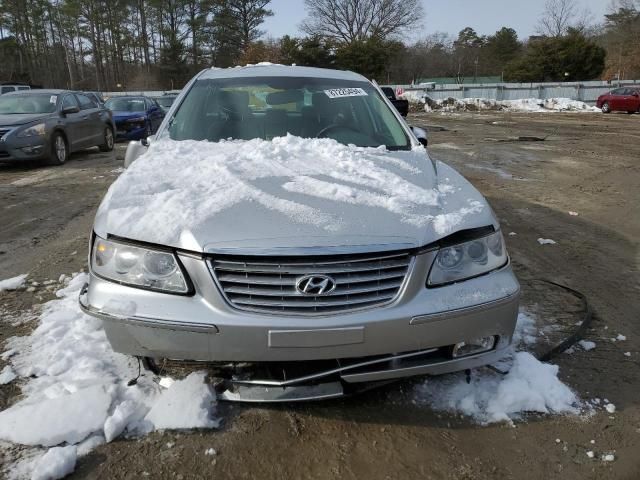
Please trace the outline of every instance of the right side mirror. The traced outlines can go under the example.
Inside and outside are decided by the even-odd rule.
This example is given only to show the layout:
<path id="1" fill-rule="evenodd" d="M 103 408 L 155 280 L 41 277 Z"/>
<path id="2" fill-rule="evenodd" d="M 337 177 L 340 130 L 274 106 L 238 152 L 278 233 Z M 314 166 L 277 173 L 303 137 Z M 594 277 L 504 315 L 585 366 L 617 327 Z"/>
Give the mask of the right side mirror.
<path id="1" fill-rule="evenodd" d="M 134 161 L 147 151 L 148 143 L 145 139 L 143 144 L 143 140 L 137 141 L 130 141 L 127 147 L 125 155 L 124 164 L 124 168 L 128 168 Z"/>
<path id="2" fill-rule="evenodd" d="M 428 147 L 428 142 L 427 131 L 421 128 L 413 126 L 410 127 L 417 139 L 424 147 Z"/>

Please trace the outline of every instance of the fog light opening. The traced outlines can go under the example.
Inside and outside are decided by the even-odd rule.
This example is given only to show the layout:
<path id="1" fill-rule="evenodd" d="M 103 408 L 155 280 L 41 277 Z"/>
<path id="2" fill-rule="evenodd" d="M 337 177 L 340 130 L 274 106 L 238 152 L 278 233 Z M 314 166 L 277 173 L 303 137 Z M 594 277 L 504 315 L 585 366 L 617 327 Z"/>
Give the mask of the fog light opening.
<path id="1" fill-rule="evenodd" d="M 463 342 L 460 342 L 454 345 L 452 351 L 452 358 L 458 358 L 489 351 L 493 349 L 496 343 L 496 336 L 488 336 L 475 339 L 471 339 Z"/>

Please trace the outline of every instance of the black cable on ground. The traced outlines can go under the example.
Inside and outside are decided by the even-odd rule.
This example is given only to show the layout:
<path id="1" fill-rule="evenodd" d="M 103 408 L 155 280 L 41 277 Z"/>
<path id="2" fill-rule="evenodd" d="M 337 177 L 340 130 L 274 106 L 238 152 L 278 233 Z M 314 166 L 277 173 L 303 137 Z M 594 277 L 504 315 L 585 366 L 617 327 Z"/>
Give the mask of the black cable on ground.
<path id="1" fill-rule="evenodd" d="M 574 289 L 560 283 L 545 279 L 537 279 L 533 281 L 537 281 L 553 285 L 571 293 L 582 300 L 584 308 L 584 315 L 582 321 L 572 333 L 561 342 L 547 351 L 537 357 L 539 361 L 548 361 L 556 355 L 565 351 L 579 341 L 583 336 L 587 329 L 590 325 L 593 317 L 593 311 L 585 295 L 582 293 Z"/>
<path id="2" fill-rule="evenodd" d="M 584 315 L 581 322 L 573 332 L 559 343 L 550 349 L 535 357 L 540 361 L 548 361 L 555 356 L 565 351 L 583 338 L 584 333 L 591 323 L 593 316 L 593 311 L 584 294 L 568 286 L 546 279 L 532 279 L 535 281 L 549 284 L 560 288 L 574 295 L 582 300 L 584 309 Z M 508 371 L 503 371 L 492 365 L 485 366 L 493 371 L 502 375 L 508 374 Z"/>

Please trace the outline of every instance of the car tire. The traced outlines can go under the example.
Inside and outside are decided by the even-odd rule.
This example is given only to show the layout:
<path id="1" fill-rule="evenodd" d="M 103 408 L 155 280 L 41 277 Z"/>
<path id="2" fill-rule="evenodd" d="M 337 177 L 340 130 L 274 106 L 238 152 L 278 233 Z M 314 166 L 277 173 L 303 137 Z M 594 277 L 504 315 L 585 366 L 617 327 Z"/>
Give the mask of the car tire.
<path id="1" fill-rule="evenodd" d="M 601 107 L 602 113 L 609 114 L 607 113 L 611 113 L 611 110 L 610 105 L 608 102 L 604 102 Z"/>
<path id="2" fill-rule="evenodd" d="M 99 147 L 100 151 L 105 152 L 109 152 L 113 150 L 115 141 L 114 138 L 113 129 L 109 126 L 105 126 L 104 132 L 103 143 Z"/>
<path id="3" fill-rule="evenodd" d="M 67 142 L 64 136 L 61 132 L 54 132 L 51 138 L 51 149 L 48 163 L 51 165 L 61 165 L 65 163 L 69 155 Z"/>

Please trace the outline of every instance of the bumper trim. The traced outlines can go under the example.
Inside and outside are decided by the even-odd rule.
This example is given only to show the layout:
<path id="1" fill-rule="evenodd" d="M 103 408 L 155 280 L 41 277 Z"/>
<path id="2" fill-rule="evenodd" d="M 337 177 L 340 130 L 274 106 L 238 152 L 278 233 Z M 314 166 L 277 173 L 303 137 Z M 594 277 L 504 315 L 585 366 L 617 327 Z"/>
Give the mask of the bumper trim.
<path id="1" fill-rule="evenodd" d="M 516 292 L 508 296 L 489 302 L 484 303 L 477 305 L 430 314 L 416 316 L 411 318 L 410 325 L 419 325 L 443 319 L 449 318 L 453 316 L 460 316 L 471 315 L 509 303 L 520 296 L 520 288 Z"/>
<path id="2" fill-rule="evenodd" d="M 219 334 L 217 326 L 212 324 L 206 325 L 199 323 L 177 322 L 145 317 L 115 315 L 88 305 L 86 295 L 88 284 L 85 284 L 81 290 L 79 297 L 79 304 L 82 311 L 86 314 L 99 318 L 104 321 L 114 321 L 131 325 L 152 328 L 164 329 L 178 331 L 182 331 Z"/>
<path id="3" fill-rule="evenodd" d="M 297 384 L 336 374 L 340 374 L 346 371 L 391 361 L 405 359 L 419 356 L 435 352 L 439 348 L 432 348 L 398 355 L 391 355 L 380 358 L 333 369 L 327 370 L 314 374 L 283 381 L 269 380 L 245 380 L 237 379 L 232 382 L 235 384 L 273 386 L 283 387 Z"/>

